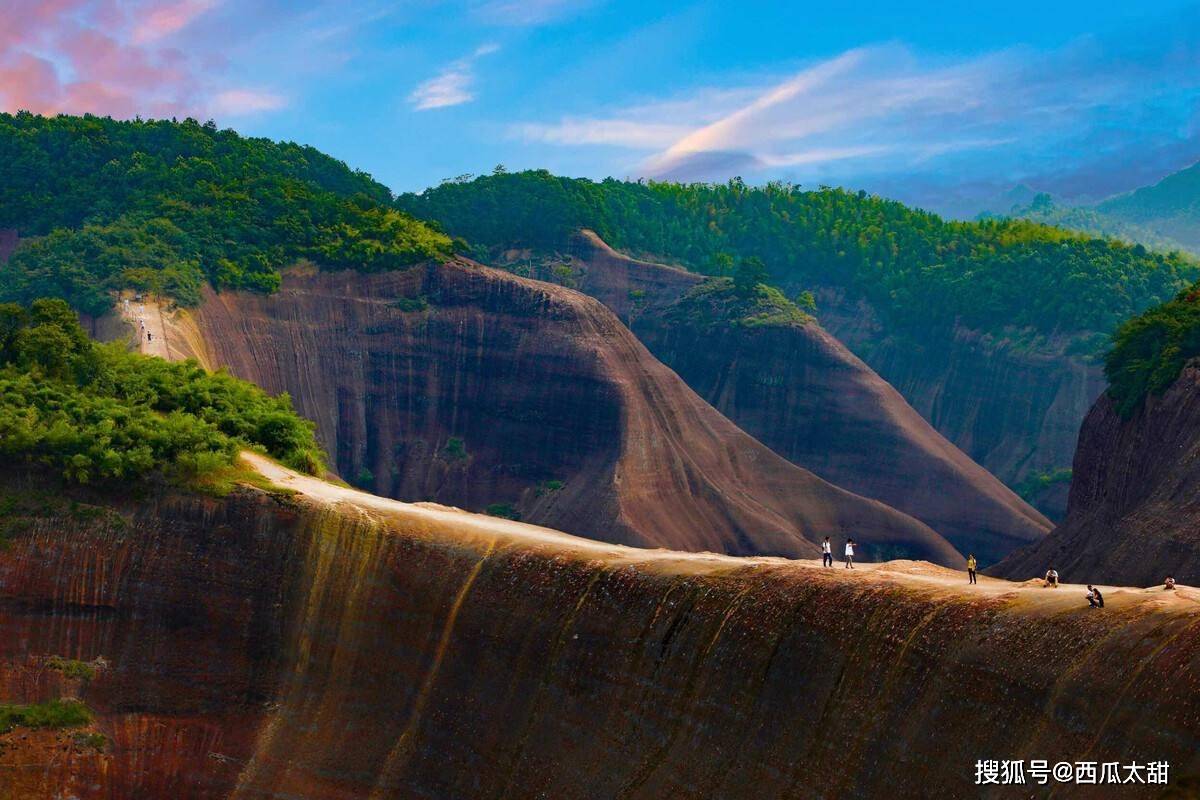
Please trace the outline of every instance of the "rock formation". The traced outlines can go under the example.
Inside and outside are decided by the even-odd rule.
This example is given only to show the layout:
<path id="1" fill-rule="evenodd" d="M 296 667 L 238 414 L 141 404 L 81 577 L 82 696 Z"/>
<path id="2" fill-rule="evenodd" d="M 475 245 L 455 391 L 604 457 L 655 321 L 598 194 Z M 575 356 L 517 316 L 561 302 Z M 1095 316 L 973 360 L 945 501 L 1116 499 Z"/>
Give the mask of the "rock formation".
<path id="1" fill-rule="evenodd" d="M 442 508 L 383 500 L 262 466 L 296 495 L 240 492 L 224 500 L 165 495 L 118 508 L 121 522 L 76 510 L 41 519 L 15 535 L 0 559 L 0 702 L 32 702 L 61 691 L 57 682 L 28 677 L 43 655 L 105 660 L 106 668 L 77 689 L 107 743 L 91 750 L 72 743 L 70 732 L 16 730 L 0 736 L 0 798 L 324 800 L 415 797 L 598 798 L 972 797 L 976 759 L 1170 762 L 1172 784 L 1200 770 L 1200 628 L 1193 614 L 1197 594 L 1109 589 L 1106 613 L 1090 612 L 1076 586 L 1053 591 L 985 579 L 975 588 L 933 566 L 901 563 L 850 573 L 784 561 L 634 550 Z M 1058 784 L 1053 796 L 1096 798 L 1097 786 Z M 1120 797 L 1157 798 L 1162 786 L 1124 785 Z"/>
<path id="2" fill-rule="evenodd" d="M 512 516 L 605 541 L 740 554 L 815 555 L 820 537 L 856 538 L 867 561 L 909 556 L 957 566 L 963 557 L 926 525 L 883 504 L 845 491 L 782 459 L 717 413 L 649 353 L 607 308 L 577 292 L 462 262 L 385 274 L 290 272 L 278 294 L 210 293 L 183 331 L 160 337 L 168 353 L 188 350 L 273 392 L 290 391 L 299 412 L 313 420 L 342 477 L 381 494 L 405 500 L 430 500 Z"/>
<path id="3" fill-rule="evenodd" d="M 898 390 L 913 407 L 943 435 L 1002 481 L 1013 486 L 1028 475 L 1070 466 L 1082 419 L 1105 386 L 1100 363 L 1074 352 L 1069 341 L 1041 341 L 1036 344 L 985 336 L 962 327 L 947 332 L 940 348 L 920 347 L 903 335 L 886 332 L 868 302 L 849 302 L 841 291 L 828 290 L 817 292 L 822 324 Z M 1056 519 L 1066 510 L 1052 503 L 1042 509 Z"/>
<path id="4" fill-rule="evenodd" d="M 1013 554 L 995 568 L 995 573 L 1019 579 L 1041 574 L 1053 565 L 1065 579 L 1081 582 L 1098 581 L 1147 586 L 1158 584 L 1170 573 L 1180 582 L 1200 583 L 1200 368 L 1190 365 L 1162 397 L 1149 396 L 1130 419 L 1122 419 L 1106 394 L 1097 401 L 1084 422 L 1075 459 L 1067 515 L 1063 523 L 1039 544 Z"/>
<path id="5" fill-rule="evenodd" d="M 583 232 L 571 245 L 573 283 L 614 310 L 660 360 L 679 374 L 689 386 L 732 421 L 784 457 L 838 485 L 889 504 L 925 522 L 963 552 L 973 551 L 983 563 L 992 563 L 1015 548 L 1040 539 L 1052 527 L 1046 519 L 937 432 L 898 393 L 815 321 L 802 325 L 787 324 L 755 326 L 697 323 L 673 312 L 681 296 L 700 282 L 701 277 L 673 267 L 632 259 L 615 252 L 591 232 Z"/>

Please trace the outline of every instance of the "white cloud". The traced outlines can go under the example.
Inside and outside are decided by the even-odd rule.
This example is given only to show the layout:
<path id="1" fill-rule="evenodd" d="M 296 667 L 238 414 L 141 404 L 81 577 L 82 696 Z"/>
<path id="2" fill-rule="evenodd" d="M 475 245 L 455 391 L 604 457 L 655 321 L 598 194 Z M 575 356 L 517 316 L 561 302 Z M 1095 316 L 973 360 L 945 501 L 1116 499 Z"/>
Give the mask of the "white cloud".
<path id="1" fill-rule="evenodd" d="M 607 145 L 629 149 L 636 161 L 625 167 L 630 173 L 686 180 L 779 171 L 794 179 L 825 178 L 834 167 L 840 175 L 894 173 L 940 159 L 958 164 L 968 157 L 981 175 L 1054 167 L 1063 150 L 1098 123 L 1110 125 L 1115 109 L 1135 109 L 1148 102 L 1147 88 L 1152 79 L 1168 93 L 1200 87 L 1200 78 L 1175 59 L 1150 52 L 1116 60 L 1106 47 L 1088 45 L 1046 52 L 1020 48 L 955 59 L 923 59 L 898 44 L 852 49 L 792 73 L 738 85 L 704 86 L 659 101 L 603 111 L 593 116 L 567 116 L 558 120 L 526 121 L 509 128 L 515 138 L 563 146 Z"/>
<path id="2" fill-rule="evenodd" d="M 242 88 L 228 90 L 220 92 L 213 97 L 210 106 L 212 112 L 218 115 L 239 116 L 278 110 L 287 106 L 286 98 L 278 94 L 266 91 Z"/>
<path id="3" fill-rule="evenodd" d="M 472 101 L 475 97 L 473 87 L 475 79 L 474 67 L 477 60 L 498 51 L 499 45 L 492 43 L 486 43 L 476 48 L 470 55 L 450 63 L 436 76 L 418 85 L 410 94 L 408 99 L 414 110 L 421 111 L 456 106 Z"/>

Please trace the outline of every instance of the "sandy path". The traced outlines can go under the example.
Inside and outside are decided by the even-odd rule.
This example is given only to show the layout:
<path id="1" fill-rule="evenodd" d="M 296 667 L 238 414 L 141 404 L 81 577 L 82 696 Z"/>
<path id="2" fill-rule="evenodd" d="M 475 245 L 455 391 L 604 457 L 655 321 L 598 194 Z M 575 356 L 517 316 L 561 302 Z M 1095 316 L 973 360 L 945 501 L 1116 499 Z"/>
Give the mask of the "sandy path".
<path id="1" fill-rule="evenodd" d="M 117 309 L 122 318 L 130 324 L 139 352 L 171 360 L 179 360 L 183 355 L 171 348 L 170 325 L 170 312 L 165 309 L 165 304 L 149 295 L 143 295 L 143 302 L 134 301 L 132 292 L 124 292 L 118 300 Z"/>
<path id="2" fill-rule="evenodd" d="M 748 568 L 795 569 L 821 571 L 837 579 L 895 583 L 936 592 L 972 596 L 1007 597 L 1033 613 L 1054 613 L 1087 608 L 1084 584 L 1063 584 L 1057 589 L 1045 589 L 1038 580 L 1019 582 L 980 576 L 978 585 L 968 585 L 965 573 L 924 562 L 902 561 L 857 564 L 854 570 L 845 569 L 839 562 L 834 568 L 823 568 L 818 560 L 794 560 L 772 557 L 738 557 L 712 553 L 689 553 L 657 549 L 643 549 L 600 542 L 533 525 L 481 515 L 431 503 L 405 503 L 337 485 L 294 472 L 262 456 L 246 452 L 242 458 L 272 482 L 320 502 L 342 506 L 350 505 L 369 515 L 396 522 L 421 523 L 412 527 L 425 528 L 430 524 L 469 539 L 523 546 L 546 547 L 564 555 L 603 560 L 616 565 L 636 565 L 694 574 L 710 574 Z M 1100 586 L 1108 609 L 1146 602 L 1200 611 L 1200 590 L 1182 586 L 1173 592 L 1164 592 L 1161 587 L 1141 588 Z"/>

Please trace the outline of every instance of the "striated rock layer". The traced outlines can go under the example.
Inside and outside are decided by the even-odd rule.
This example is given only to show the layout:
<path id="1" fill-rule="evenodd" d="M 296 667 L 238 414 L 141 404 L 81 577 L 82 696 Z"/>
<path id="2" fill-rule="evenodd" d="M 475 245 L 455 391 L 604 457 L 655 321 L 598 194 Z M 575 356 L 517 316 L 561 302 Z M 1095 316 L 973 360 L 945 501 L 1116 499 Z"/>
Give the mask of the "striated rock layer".
<path id="1" fill-rule="evenodd" d="M 700 282 L 701 277 L 672 267 L 631 259 L 612 250 L 594 234 L 586 231 L 572 243 L 571 251 L 578 288 L 602 301 L 627 322 L 648 348 L 716 409 L 780 455 L 838 485 L 879 500 L 916 517 L 947 538 L 961 553 L 974 552 L 982 563 L 992 563 L 1018 547 L 1039 540 L 1052 527 L 1048 520 L 937 432 L 891 386 L 814 321 L 804 324 L 741 325 L 700 323 L 674 311 L 681 296 Z"/>
<path id="2" fill-rule="evenodd" d="M 524 519 L 605 541 L 740 554 L 813 555 L 822 536 L 858 539 L 866 561 L 909 556 L 959 566 L 963 559 L 948 542 L 924 524 L 881 503 L 838 488 L 776 455 L 716 412 L 648 352 L 607 308 L 577 292 L 461 262 L 382 274 L 292 272 L 278 294 L 210 293 L 186 326 L 192 333 L 161 336 L 170 354 L 182 338 L 208 365 L 221 365 L 273 392 L 290 391 L 299 412 L 315 421 L 341 476 L 381 494 L 408 500 L 431 500 L 499 514 L 520 513 Z"/>
<path id="3" fill-rule="evenodd" d="M 1078 581 L 1120 582 L 1132 585 L 1159 585 L 1169 573 L 1181 582 L 1200 583 L 1200 368 L 1190 365 L 1162 397 L 1149 397 L 1129 420 L 1122 419 L 1106 395 L 1099 399 L 1084 422 L 1075 461 L 1066 520 L 1040 544 L 1013 554 L 994 569 L 997 574 L 1019 578 L 1042 574 L 1052 565 L 1066 578 Z"/>
<path id="4" fill-rule="evenodd" d="M 973 767 L 979 758 L 1171 762 L 1172 783 L 1200 769 L 1200 637 L 1195 594 L 1110 590 L 1105 613 L 1088 612 L 1075 586 L 1054 593 L 985 579 L 979 587 L 948 586 L 939 569 L 913 564 L 853 573 L 773 560 L 638 551 L 430 506 L 407 506 L 300 478 L 275 475 L 306 495 L 286 500 L 245 493 L 223 501 L 168 497 L 131 509 L 126 526 L 104 526 L 68 518 L 43 520 L 0 554 L 0 700 L 17 701 L 9 676 L 43 653 L 106 659 L 111 666 L 81 691 L 109 745 L 86 758 L 45 748 L 36 734 L 0 735 L 0 797 L 336 799 L 378 798 L 846 798 L 1011 796 L 1011 786 L 980 793 Z M 1109 797 L 1101 787 L 1059 785 L 1054 797 Z M 1156 797 L 1163 787 L 1126 784 L 1112 797 Z"/>
<path id="5" fill-rule="evenodd" d="M 850 302 L 839 289 L 818 292 L 822 323 L 894 387 L 940 432 L 998 478 L 1013 486 L 1027 476 L 1071 465 L 1081 422 L 1105 386 L 1100 363 L 1073 352 L 1069 342 L 1050 341 L 1034 345 L 992 337 L 961 327 L 948 331 L 939 346 L 918 346 L 905 336 L 885 331 L 872 307 L 867 302 Z M 1066 510 L 1053 499 L 1042 509 L 1058 520 Z"/>

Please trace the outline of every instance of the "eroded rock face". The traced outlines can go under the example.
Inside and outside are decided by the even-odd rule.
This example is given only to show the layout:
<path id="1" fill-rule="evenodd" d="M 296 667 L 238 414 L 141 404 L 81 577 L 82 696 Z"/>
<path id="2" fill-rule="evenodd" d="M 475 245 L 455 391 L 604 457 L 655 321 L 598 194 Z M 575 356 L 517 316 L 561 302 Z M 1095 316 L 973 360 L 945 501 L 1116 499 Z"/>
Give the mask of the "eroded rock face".
<path id="1" fill-rule="evenodd" d="M 1097 401 L 1084 422 L 1076 455 L 1066 520 L 1039 545 L 1016 553 L 995 567 L 995 573 L 1020 579 L 1039 574 L 1054 566 L 1066 580 L 1108 582 L 1147 586 L 1161 583 L 1166 575 L 1172 575 L 1181 583 L 1200 583 L 1200 369 L 1191 365 L 1162 397 L 1149 397 L 1130 419 L 1122 419 L 1106 394 Z"/>
<path id="2" fill-rule="evenodd" d="M 577 292 L 461 262 L 386 274 L 290 273 L 277 295 L 210 294 L 191 318 L 208 360 L 273 392 L 290 391 L 299 412 L 317 421 L 319 434 L 344 478 L 384 495 L 406 500 L 432 500 L 475 510 L 518 511 L 524 519 L 600 540 L 690 550 L 820 557 L 816 543 L 824 536 L 860 541 L 862 558 L 912 557 L 959 565 L 963 557 L 926 525 L 883 504 L 845 491 L 786 461 L 727 421 L 650 354 L 607 308 Z"/>
<path id="3" fill-rule="evenodd" d="M 31 754 L 47 755 L 40 737 L 0 736 L 0 784 L 12 797 L 345 799 L 399 797 L 624 798 L 975 797 L 974 764 L 978 758 L 1172 762 L 1172 782 L 1200 768 L 1200 697 L 1193 668 L 1200 660 L 1200 628 L 1187 610 L 1111 592 L 1106 615 L 1078 608 L 1043 614 L 1009 598 L 913 584 L 902 576 L 630 551 L 507 529 L 463 515 L 406 510 L 389 514 L 246 494 L 221 501 L 168 498 L 132 510 L 124 528 L 53 518 L 14 538 L 0 564 L 0 676 L 44 653 L 106 659 L 112 666 L 81 691 L 110 744 L 86 760 L 62 754 L 28 769 Z M 1095 786 L 1056 786 L 1055 796 L 1094 797 Z M 1125 786 L 1122 797 L 1156 797 L 1161 786 Z M 16 701 L 8 679 L 0 680 L 0 702 Z"/>
<path id="4" fill-rule="evenodd" d="M 1072 352 L 1067 342 L 1044 342 L 1036 347 L 1017 342 L 993 339 L 966 329 L 948 330 L 940 347 L 918 347 L 903 336 L 884 332 L 870 304 L 849 302 L 841 291 L 828 290 L 818 293 L 822 323 L 904 396 L 939 432 L 997 477 L 1013 486 L 1026 476 L 1071 465 L 1082 420 L 1105 387 L 1101 365 Z M 1065 509 L 1052 499 L 1044 510 L 1059 519 Z"/>
<path id="5" fill-rule="evenodd" d="M 836 484 L 891 505 L 923 521 L 965 553 L 972 551 L 983 564 L 992 563 L 1018 547 L 1039 540 L 1051 528 L 1049 521 L 943 437 L 910 406 L 901 395 L 817 323 L 748 327 L 735 324 L 703 324 L 672 312 L 681 296 L 701 281 L 699 276 L 663 265 L 631 259 L 613 251 L 594 235 L 586 232 L 575 239 L 571 249 L 578 288 L 604 302 L 625 321 L 652 352 L 716 409 L 778 454 Z"/>

